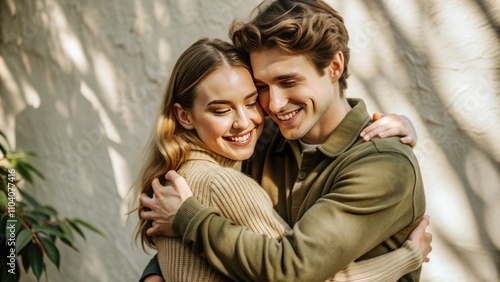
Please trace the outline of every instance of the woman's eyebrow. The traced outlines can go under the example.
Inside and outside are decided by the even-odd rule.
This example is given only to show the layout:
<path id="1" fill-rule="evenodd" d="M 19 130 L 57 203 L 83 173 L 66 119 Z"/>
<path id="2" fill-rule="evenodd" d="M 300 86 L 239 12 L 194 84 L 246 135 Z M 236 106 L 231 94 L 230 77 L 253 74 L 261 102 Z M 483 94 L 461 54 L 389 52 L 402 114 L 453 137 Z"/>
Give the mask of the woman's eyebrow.
<path id="1" fill-rule="evenodd" d="M 225 100 L 214 100 L 210 102 L 206 105 L 208 106 L 216 104 L 231 104 L 232 102 L 233 101 Z M 258 93 L 256 90 L 244 97 L 245 100 L 250 98 L 256 95 L 258 95 Z"/>

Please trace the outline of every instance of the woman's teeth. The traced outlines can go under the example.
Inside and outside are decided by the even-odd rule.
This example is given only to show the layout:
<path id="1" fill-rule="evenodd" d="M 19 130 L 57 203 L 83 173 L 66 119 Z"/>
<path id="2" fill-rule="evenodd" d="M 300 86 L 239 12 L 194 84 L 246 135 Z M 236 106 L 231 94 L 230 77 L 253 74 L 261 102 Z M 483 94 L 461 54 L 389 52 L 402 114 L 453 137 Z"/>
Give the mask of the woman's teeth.
<path id="1" fill-rule="evenodd" d="M 236 137 L 229 137 L 230 140 L 234 142 L 243 142 L 247 141 L 250 137 L 251 133 L 248 133 L 242 136 Z"/>

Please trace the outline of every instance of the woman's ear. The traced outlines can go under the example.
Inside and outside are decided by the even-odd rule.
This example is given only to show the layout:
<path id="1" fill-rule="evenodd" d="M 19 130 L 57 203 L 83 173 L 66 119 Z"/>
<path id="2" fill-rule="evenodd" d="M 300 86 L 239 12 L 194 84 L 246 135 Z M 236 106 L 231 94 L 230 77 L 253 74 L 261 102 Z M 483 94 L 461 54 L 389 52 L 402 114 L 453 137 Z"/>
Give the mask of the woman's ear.
<path id="1" fill-rule="evenodd" d="M 174 113 L 176 118 L 181 125 L 187 130 L 191 130 L 195 127 L 192 123 L 192 119 L 191 114 L 189 111 L 183 109 L 181 105 L 179 103 L 175 103 L 174 106 Z"/>
<path id="2" fill-rule="evenodd" d="M 329 68 L 329 74 L 332 80 L 332 82 L 338 81 L 343 73 L 344 69 L 344 57 L 342 52 L 338 51 L 333 57 L 330 63 Z"/>

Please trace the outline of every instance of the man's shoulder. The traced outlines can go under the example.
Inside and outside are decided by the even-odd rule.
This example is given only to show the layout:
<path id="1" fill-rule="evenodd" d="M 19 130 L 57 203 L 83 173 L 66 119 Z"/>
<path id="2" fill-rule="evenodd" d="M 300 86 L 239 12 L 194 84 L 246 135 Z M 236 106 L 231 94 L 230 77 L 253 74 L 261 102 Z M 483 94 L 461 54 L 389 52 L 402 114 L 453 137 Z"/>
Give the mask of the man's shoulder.
<path id="1" fill-rule="evenodd" d="M 406 156 L 413 156 L 414 154 L 411 146 L 401 143 L 400 138 L 400 137 L 395 136 L 397 137 L 379 138 L 375 138 L 370 141 L 377 152 L 384 153 L 388 153 L 390 152 L 402 154 Z"/>
<path id="2" fill-rule="evenodd" d="M 406 159 L 410 163 L 417 163 L 417 160 L 414 154 L 411 146 L 401 143 L 399 137 L 389 137 L 387 138 L 375 138 L 367 142 L 360 140 L 340 155 L 339 154 L 338 160 L 350 160 L 350 162 L 356 162 L 362 159 L 374 157 L 378 155 L 386 161 L 400 162 Z"/>

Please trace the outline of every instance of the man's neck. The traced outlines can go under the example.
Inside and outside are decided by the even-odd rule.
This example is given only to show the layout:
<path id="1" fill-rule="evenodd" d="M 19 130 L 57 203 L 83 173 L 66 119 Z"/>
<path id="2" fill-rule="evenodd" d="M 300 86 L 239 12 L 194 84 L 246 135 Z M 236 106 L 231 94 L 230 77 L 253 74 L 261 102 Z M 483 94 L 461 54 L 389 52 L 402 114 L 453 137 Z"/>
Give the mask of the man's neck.
<path id="1" fill-rule="evenodd" d="M 321 144 L 325 142 L 335 129 L 352 109 L 348 102 L 346 98 L 341 98 L 340 101 L 336 101 L 328 111 L 324 113 L 320 120 L 318 121 L 318 125 L 305 135 L 304 137 L 300 138 L 303 143 L 310 144 Z"/>

